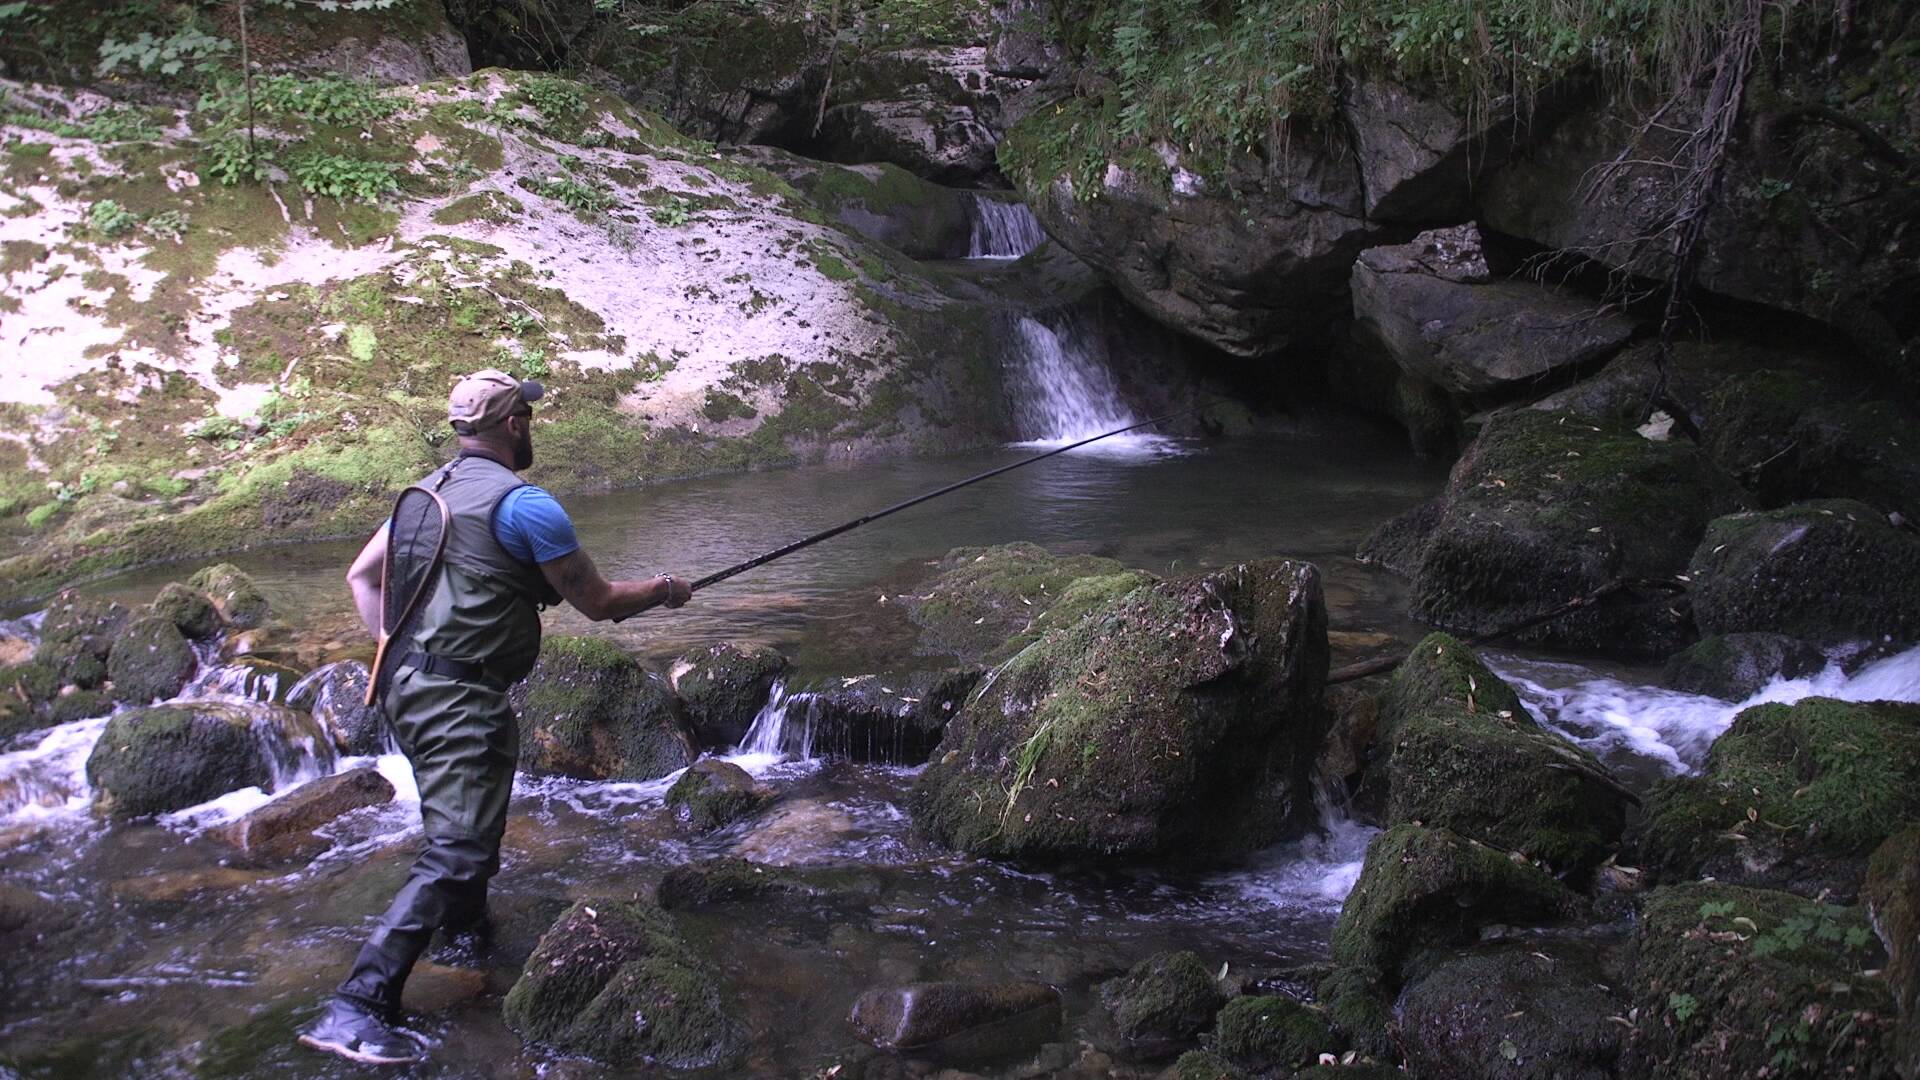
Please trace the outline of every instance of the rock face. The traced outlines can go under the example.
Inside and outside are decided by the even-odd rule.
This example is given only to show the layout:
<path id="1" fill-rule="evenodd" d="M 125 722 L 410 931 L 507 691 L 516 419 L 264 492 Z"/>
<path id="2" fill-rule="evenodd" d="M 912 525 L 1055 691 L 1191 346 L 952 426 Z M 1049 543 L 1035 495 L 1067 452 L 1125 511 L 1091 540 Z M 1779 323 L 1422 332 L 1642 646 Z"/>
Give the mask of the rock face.
<path id="1" fill-rule="evenodd" d="M 505 1000 L 502 1010 L 509 1027 L 526 1039 L 616 1065 L 652 1064 L 675 1069 L 698 1069 L 724 1064 L 736 1054 L 742 1034 L 725 1010 L 716 976 L 677 933 L 669 916 L 651 904 L 612 898 L 581 900 L 566 911 L 543 936 Z"/>
<path id="2" fill-rule="evenodd" d="M 738 13 L 728 19 L 728 32 L 694 40 L 660 41 L 657 36 L 637 34 L 617 19 L 582 45 L 580 62 L 605 72 L 626 99 L 663 115 L 690 135 L 719 142 L 786 143 L 806 136 L 828 75 L 830 41 L 821 28 L 803 20 L 782 19 L 756 13 Z"/>
<path id="3" fill-rule="evenodd" d="M 271 615 L 271 605 L 250 577 L 233 565 L 224 563 L 204 568 L 190 577 L 186 585 L 209 596 L 224 621 L 235 629 L 251 629 L 262 625 Z"/>
<path id="4" fill-rule="evenodd" d="M 1894 1069 L 1903 1079 L 1920 1075 L 1920 826 L 1909 826 L 1883 843 L 1871 858 L 1863 896 L 1873 926 L 1889 956 L 1887 978 L 1896 1000 L 1900 1021 Z"/>
<path id="5" fill-rule="evenodd" d="M 1376 754 L 1385 757 L 1369 770 L 1369 785 L 1383 778 L 1387 788 L 1385 820 L 1443 828 L 1503 852 L 1517 852 L 1563 873 L 1586 871 L 1601 861 L 1622 833 L 1627 805 L 1619 787 L 1589 752 L 1538 726 L 1513 691 L 1457 640 L 1436 633 L 1417 644 L 1382 696 Z"/>
<path id="6" fill-rule="evenodd" d="M 171 620 L 155 613 L 134 618 L 119 632 L 108 660 L 108 672 L 116 699 L 136 704 L 147 704 L 176 696 L 193 674 L 198 662 L 190 645 Z"/>
<path id="7" fill-rule="evenodd" d="M 1579 943 L 1544 943 L 1540 947 L 1504 945 L 1447 952 L 1411 977 L 1395 1005 L 1399 1043 L 1405 1048 L 1409 1070 L 1417 1075 L 1457 1077 L 1506 1076 L 1536 1080 L 1606 1080 L 1614 1076 L 1625 1033 L 1611 1018 L 1626 1013 L 1625 993 Z"/>
<path id="8" fill-rule="evenodd" d="M 1058 1029 L 1062 1005 L 1059 991 L 1043 983 L 1013 982 L 996 984 L 926 983 L 865 991 L 855 1002 L 850 1019 L 855 1031 L 866 1040 L 885 1049 L 921 1050 L 1027 1018 L 1038 1018 L 1042 1027 Z"/>
<path id="9" fill-rule="evenodd" d="M 1273 560 L 1137 588 L 1040 637 L 975 691 L 914 788 L 912 808 L 919 827 L 952 847 L 975 854 L 1029 858 L 1185 856 L 1248 850 L 1281 835 L 1309 804 L 1309 772 L 1327 721 L 1318 701 L 1329 662 L 1319 572 L 1308 564 Z"/>
<path id="10" fill-rule="evenodd" d="M 788 660 L 775 650 L 759 646 L 739 647 L 726 642 L 688 653 L 675 664 L 674 688 L 683 702 L 688 722 L 701 748 L 723 749 L 738 745 L 756 715 L 767 702 L 772 685 L 788 667 Z"/>
<path id="11" fill-rule="evenodd" d="M 1416 541 L 1390 523 L 1377 536 L 1400 534 L 1395 548 L 1401 565 L 1413 565 L 1413 614 L 1451 630 L 1481 633 L 1505 629 L 1625 579 L 1667 579 L 1685 571 L 1690 552 L 1712 517 L 1746 504 L 1745 495 L 1690 444 L 1651 441 L 1630 430 L 1598 427 L 1570 414 L 1519 410 L 1494 414 L 1454 468 L 1439 508 L 1413 512 L 1432 526 Z M 1665 655 L 1685 644 L 1692 627 L 1674 603 L 1623 603 L 1617 598 L 1573 612 L 1517 635 L 1520 639 L 1613 652 Z"/>
<path id="12" fill-rule="evenodd" d="M 551 635 L 543 641 L 539 662 L 527 679 L 509 694 L 521 722 L 521 768 L 529 772 L 592 779 L 646 780 L 664 776 L 688 765 L 692 758 L 677 699 L 662 678 L 644 670 L 634 658 L 607 642 L 592 638 Z"/>
<path id="13" fill-rule="evenodd" d="M 843 226 L 915 259 L 948 259 L 968 255 L 973 223 L 973 194 L 931 183 L 890 162 L 840 165 L 816 161 L 771 148 L 744 147 L 734 152 L 778 175 L 804 193 L 822 211 Z"/>
<path id="14" fill-rule="evenodd" d="M 1024 87 L 1029 80 L 998 75 L 989 70 L 986 49 L 977 45 L 942 48 L 917 48 L 863 54 L 849 64 L 834 92 L 840 103 L 829 106 L 822 117 L 817 146 L 821 157 L 843 162 L 887 162 L 940 184 L 993 187 L 999 176 L 995 150 L 1001 134 L 1004 100 Z"/>
<path id="15" fill-rule="evenodd" d="M 715 758 L 704 758 L 693 764 L 667 792 L 665 800 L 668 807 L 682 814 L 694 829 L 705 832 L 723 828 L 757 812 L 774 798 L 774 793 L 756 782 L 740 766 Z"/>
<path id="16" fill-rule="evenodd" d="M 1715 697 L 1730 701 L 1745 701 L 1777 678 L 1796 679 L 1816 674 L 1826 666 L 1826 656 L 1815 646 L 1782 634 L 1759 632 L 1709 636 L 1669 658 L 1663 676 L 1668 687 Z"/>
<path id="17" fill-rule="evenodd" d="M 1315 1065 L 1321 1053 L 1337 1053 L 1346 1047 L 1321 1011 L 1284 996 L 1248 996 L 1234 998 L 1221 1010 L 1215 1022 L 1213 1041 L 1219 1054 L 1234 1065 L 1257 1072 L 1285 1071 Z"/>
<path id="18" fill-rule="evenodd" d="M 1704 883 L 1663 888 L 1648 897 L 1636 927 L 1631 1022 L 1620 1074 L 1656 1078 L 1730 1078 L 1772 1075 L 1786 1063 L 1806 1075 L 1893 1078 L 1894 1003 L 1883 981 L 1859 977 L 1860 968 L 1878 966 L 1870 949 L 1873 938 L 1860 909 L 1818 904 L 1784 893 Z"/>
<path id="19" fill-rule="evenodd" d="M 1366 249 L 1354 263 L 1351 280 L 1355 334 L 1383 349 L 1409 374 L 1464 399 L 1491 399 L 1536 389 L 1555 378 L 1597 363 L 1622 347 L 1634 331 L 1632 319 L 1604 310 L 1593 301 L 1529 281 L 1495 281 L 1487 269 L 1476 225 L 1420 233 L 1410 244 Z"/>
<path id="20" fill-rule="evenodd" d="M 97 812 L 117 817 L 141 816 L 187 808 L 233 790 L 253 786 L 273 788 L 278 750 L 296 736 L 311 736 L 310 721 L 292 710 L 230 706 L 207 702 L 133 709 L 114 715 L 87 760 L 86 771 Z"/>
<path id="21" fill-rule="evenodd" d="M 1883 514 L 1864 504 L 1847 500 L 1823 500 L 1765 512 L 1733 515 L 1713 521 L 1691 559 L 1695 618 L 1706 633 L 1767 631 L 1821 643 L 1841 643 L 1866 640 L 1899 644 L 1920 641 L 1920 538 L 1891 526 Z"/>
<path id="22" fill-rule="evenodd" d="M 311 781 L 221 829 L 222 838 L 249 855 L 268 858 L 311 857 L 327 847 L 327 841 L 313 834 L 316 829 L 353 810 L 389 802 L 395 795 L 393 786 L 374 767 L 365 766 Z"/>
<path id="23" fill-rule="evenodd" d="M 286 702 L 289 707 L 308 710 L 331 736 L 336 747 L 343 753 L 360 756 L 372 756 L 387 752 L 390 741 L 384 718 L 377 708 L 365 705 L 365 695 L 370 675 L 367 665 L 357 660 L 346 660 L 323 666 L 302 677 L 288 692 Z"/>
<path id="24" fill-rule="evenodd" d="M 117 604 L 83 598 L 69 592 L 56 597 L 43 616 L 38 644 L 27 648 L 25 639 L 11 639 L 10 656 L 25 658 L 0 668 L 0 738 L 46 726 L 107 712 L 113 703 L 103 688 L 107 680 L 110 651 L 130 616 L 125 608 Z"/>
<path id="25" fill-rule="evenodd" d="M 1887 702 L 1853 703 L 1813 697 L 1793 705 L 1763 704 L 1744 710 L 1713 745 L 1701 775 L 1666 780 L 1650 794 L 1637 843 L 1640 863 L 1681 879 L 1708 874 L 1724 882 L 1846 898 L 1857 892 L 1868 854 L 1906 821 L 1920 819 L 1920 705 Z"/>
<path id="26" fill-rule="evenodd" d="M 1121 1036 L 1134 1044 L 1165 1045 L 1190 1040 L 1209 1028 L 1226 999 L 1205 963 L 1193 952 L 1182 951 L 1161 954 L 1139 962 L 1124 976 L 1102 985 L 1101 995 Z"/>

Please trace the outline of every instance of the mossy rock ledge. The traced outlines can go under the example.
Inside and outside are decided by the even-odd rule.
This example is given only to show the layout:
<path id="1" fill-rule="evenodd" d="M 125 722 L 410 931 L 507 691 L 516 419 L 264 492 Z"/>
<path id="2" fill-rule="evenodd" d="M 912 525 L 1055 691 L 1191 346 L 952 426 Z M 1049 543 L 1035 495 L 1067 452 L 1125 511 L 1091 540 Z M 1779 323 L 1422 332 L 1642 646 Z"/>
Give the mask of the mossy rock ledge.
<path id="1" fill-rule="evenodd" d="M 1130 572 L 1116 560 L 1090 555 L 1058 556 L 1035 544 L 1019 542 L 996 546 L 955 548 L 939 561 L 937 577 L 925 587 L 901 598 L 929 646 L 974 660 L 1001 651 L 1005 642 L 1031 630 L 1035 621 L 1060 601 L 1069 588 L 1087 577 L 1123 582 L 1122 593 L 1150 579 Z"/>
<path id="2" fill-rule="evenodd" d="M 675 664 L 674 689 L 683 701 L 689 726 L 703 749 L 725 749 L 739 744 L 762 707 L 767 703 L 773 684 L 790 666 L 786 657 L 771 648 L 722 642 L 684 654 Z"/>
<path id="3" fill-rule="evenodd" d="M 1818 904 L 1787 893 L 1698 882 L 1656 890 L 1642 908 L 1634 942 L 1631 1026 L 1620 1066 L 1620 1075 L 1679 1080 L 1727 1080 L 1756 1077 L 1856 1077 L 1862 1080 L 1894 1080 L 1895 1007 L 1884 976 L 1865 974 L 1881 967 L 1882 958 L 1862 909 Z"/>
<path id="4" fill-rule="evenodd" d="M 1386 785 L 1386 820 L 1444 828 L 1497 849 L 1539 860 L 1560 873 L 1578 873 L 1598 864 L 1618 840 L 1625 824 L 1626 798 L 1594 755 L 1536 723 L 1512 689 L 1460 642 L 1445 634 L 1432 634 L 1415 646 L 1382 696 L 1375 754 L 1385 753 L 1384 768 L 1371 768 L 1366 783 Z"/>
<path id="5" fill-rule="evenodd" d="M 1920 705 L 1891 702 L 1856 703 L 1811 697 L 1793 705 L 1765 704 L 1744 709 L 1714 743 L 1701 774 L 1662 781 L 1651 793 L 1634 839 L 1638 862 L 1675 881 L 1707 874 L 1722 882 L 1849 899 L 1859 890 L 1869 853 L 1905 823 L 1920 819 Z"/>
<path id="6" fill-rule="evenodd" d="M 1051 628 L 982 683 L 952 723 L 910 798 L 916 824 L 941 842 L 970 854 L 1025 859 L 1174 857 L 1191 859 L 1251 850 L 1281 837 L 1310 809 L 1310 772 L 1328 721 L 1320 702 L 1329 656 L 1319 570 L 1307 563 L 1273 559 L 1139 587 L 1089 610 L 1070 624 Z"/>
<path id="7" fill-rule="evenodd" d="M 616 1065 L 647 1063 L 674 1069 L 714 1068 L 735 1058 L 743 1038 L 738 1024 L 728 1015 L 717 974 L 680 936 L 669 915 L 651 903 L 603 898 L 577 901 L 545 932 L 503 1004 L 505 1023 L 523 1038 Z"/>
<path id="8" fill-rule="evenodd" d="M 169 812 L 193 806 L 234 790 L 252 786 L 273 790 L 277 764 L 291 764 L 292 741 L 302 737 L 323 748 L 326 740 L 306 714 L 281 708 L 195 702 L 126 710 L 111 718 L 88 758 L 85 771 L 94 795 L 94 812 L 114 817 L 130 817 Z"/>
<path id="9" fill-rule="evenodd" d="M 543 641 L 539 659 L 529 677 L 509 693 L 521 723 L 520 768 L 531 773 L 589 779 L 647 780 L 662 777 L 687 766 L 693 759 L 678 700 L 663 678 L 644 669 L 635 658 L 610 643 L 592 638 L 553 634 Z"/>
<path id="10" fill-rule="evenodd" d="M 1517 1080 L 1603 1080 L 1619 1075 L 1614 1069 L 1624 1043 L 1624 1031 L 1612 1018 L 1626 1013 L 1625 988 L 1606 963 L 1611 945 L 1574 939 L 1480 946 L 1442 951 L 1416 962 L 1395 1006 L 1396 1033 L 1413 1075 L 1437 1077 L 1511 1077 Z"/>

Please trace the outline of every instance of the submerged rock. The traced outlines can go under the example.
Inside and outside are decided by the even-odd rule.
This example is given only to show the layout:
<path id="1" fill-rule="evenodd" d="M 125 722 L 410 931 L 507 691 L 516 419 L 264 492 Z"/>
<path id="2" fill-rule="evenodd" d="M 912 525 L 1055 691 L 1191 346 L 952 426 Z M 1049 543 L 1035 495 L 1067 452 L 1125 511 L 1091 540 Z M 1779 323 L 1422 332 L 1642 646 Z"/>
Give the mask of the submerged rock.
<path id="1" fill-rule="evenodd" d="M 251 629 L 264 624 L 272 613 L 267 599 L 250 577 L 232 564 L 223 563 L 201 569 L 188 579 L 187 586 L 208 595 L 226 623 L 237 629 Z"/>
<path id="2" fill-rule="evenodd" d="M 1822 500 L 1765 512 L 1738 514 L 1714 519 L 1693 555 L 1691 571 L 1695 617 L 1704 632 L 1721 634 L 1748 631 L 1774 632 L 1821 644 L 1869 641 L 1903 644 L 1920 641 L 1920 537 L 1891 526 L 1884 513 L 1850 500 Z"/>
<path id="3" fill-rule="evenodd" d="M 675 1069 L 696 1069 L 722 1065 L 737 1053 L 743 1035 L 724 1007 L 717 976 L 679 935 L 668 915 L 652 904 L 610 897 L 575 902 L 543 936 L 502 1005 L 507 1025 L 524 1038 L 615 1065 L 653 1064 Z"/>
<path id="4" fill-rule="evenodd" d="M 1395 1008 L 1398 1040 L 1414 1075 L 1441 1077 L 1514 1077 L 1523 1080 L 1611 1080 L 1626 1034 L 1613 1018 L 1626 1013 L 1626 995 L 1584 946 L 1574 943 L 1544 942 L 1537 944 L 1484 946 L 1446 953 L 1423 962 L 1402 990 Z"/>
<path id="5" fill-rule="evenodd" d="M 255 786 L 271 791 L 279 759 L 292 753 L 293 739 L 314 737 L 310 719 L 292 710 L 202 702 L 130 709 L 113 716 L 87 759 L 86 772 L 96 812 L 117 817 L 141 816 L 188 808 L 230 791 Z"/>
<path id="6" fill-rule="evenodd" d="M 1634 941 L 1631 1023 L 1620 1074 L 1667 1080 L 1718 1080 L 1790 1073 L 1892 1080 L 1894 1075 L 1895 1005 L 1883 980 L 1861 977 L 1860 969 L 1878 966 L 1872 934 L 1860 909 L 1816 903 L 1782 892 L 1703 883 L 1657 889 L 1641 909 Z"/>
<path id="7" fill-rule="evenodd" d="M 665 776 L 690 764 L 692 753 L 682 725 L 678 700 L 662 678 L 647 671 L 630 655 L 602 639 L 550 634 L 542 643 L 540 658 L 530 676 L 509 693 L 521 723 L 520 768 L 531 773 L 590 779 L 646 780 Z"/>
<path id="8" fill-rule="evenodd" d="M 795 893 L 812 894 L 801 875 L 790 869 L 747 861 L 743 859 L 722 857 L 704 860 L 672 868 L 662 878 L 656 890 L 657 903 L 666 910 L 703 908 L 725 903 Z"/>
<path id="9" fill-rule="evenodd" d="M 264 858 L 288 858 L 309 857 L 326 848 L 328 841 L 314 834 L 317 829 L 354 810 L 390 802 L 396 793 L 391 783 L 371 766 L 363 766 L 345 772 L 313 780 L 253 811 L 220 830 L 220 837 L 247 854 Z"/>
<path id="10" fill-rule="evenodd" d="M 1368 773 L 1368 785 L 1385 785 L 1385 820 L 1392 823 L 1418 822 L 1542 862 L 1560 873 L 1578 873 L 1599 864 L 1619 837 L 1625 822 L 1626 796 L 1593 754 L 1537 724 L 1512 689 L 1477 659 L 1471 650 L 1446 634 L 1432 634 L 1415 646 L 1382 695 L 1376 753 L 1385 759 Z"/>
<path id="11" fill-rule="evenodd" d="M 177 696 L 191 677 L 197 665 L 197 659 L 190 645 L 171 620 L 156 614 L 147 614 L 132 619 L 117 636 L 108 660 L 108 673 L 115 698 L 128 703 L 143 705 Z"/>
<path id="12" fill-rule="evenodd" d="M 692 764 L 666 793 L 665 802 L 669 808 L 684 816 L 694 829 L 704 832 L 720 829 L 756 813 L 775 798 L 773 791 L 759 784 L 742 767 L 723 760 L 709 757 Z"/>
<path id="13" fill-rule="evenodd" d="M 788 668 L 788 659 L 775 650 L 762 646 L 741 647 L 730 643 L 720 643 L 684 654 L 675 664 L 674 688 L 684 704 L 687 720 L 701 748 L 724 749 L 738 745 L 761 709 L 766 705 L 773 684 Z"/>
<path id="14" fill-rule="evenodd" d="M 1188 951 L 1163 953 L 1137 963 L 1126 975 L 1101 985 L 1101 998 L 1112 1015 L 1118 1033 L 1130 1043 L 1163 1046 L 1195 1038 L 1210 1027 L 1226 999 L 1207 966 L 1196 954 Z"/>
<path id="15" fill-rule="evenodd" d="M 1757 632 L 1708 636 L 1667 660 L 1663 681 L 1672 688 L 1733 701 L 1745 701 L 1777 678 L 1795 679 L 1817 674 L 1828 662 L 1819 648 L 1784 634 Z"/>
<path id="16" fill-rule="evenodd" d="M 1746 496 L 1690 443 L 1651 441 L 1631 430 L 1600 427 L 1570 414 L 1522 410 L 1493 414 L 1450 475 L 1441 507 L 1416 547 L 1419 555 L 1401 559 L 1413 566 L 1413 615 L 1451 630 L 1480 634 L 1509 629 L 1620 581 L 1670 579 L 1686 570 L 1689 555 L 1711 519 L 1746 504 Z M 1665 655 L 1684 645 L 1692 632 L 1684 606 L 1667 596 L 1638 597 L 1630 590 L 1516 634 L 1517 639 L 1617 653 Z"/>
<path id="17" fill-rule="evenodd" d="M 978 855 L 1035 858 L 1100 856 L 1197 858 L 1256 847 L 1279 837 L 1310 807 L 1310 772 L 1327 720 L 1319 700 L 1327 669 L 1328 651 L 1319 573 L 1311 564 L 1271 560 L 1136 588 L 1043 635 L 981 683 L 915 785 L 911 808 L 919 826 L 947 845 Z"/>
<path id="18" fill-rule="evenodd" d="M 979 1056 L 977 1050 L 991 1050 L 992 1056 L 1013 1051 L 1012 1043 L 1034 1046 L 1057 1034 L 1063 1008 L 1059 991 L 1041 982 L 1010 982 L 984 985 L 938 982 L 867 990 L 856 1000 L 849 1020 L 860 1037 L 884 1049 L 923 1052 L 936 1048 L 955 1057 Z M 986 1044 L 978 1049 L 957 1045 L 971 1040 Z M 1026 1038 L 1013 1040 L 1016 1030 Z"/>
<path id="19" fill-rule="evenodd" d="M 1903 1078 L 1920 1077 L 1920 825 L 1910 825 L 1884 842 L 1871 856 L 1863 897 L 1870 920 L 1888 954 L 1887 979 L 1897 1004 L 1899 1021 L 1894 1068 Z"/>
<path id="20" fill-rule="evenodd" d="M 1213 1045 L 1219 1054 L 1237 1066 L 1262 1073 L 1308 1067 L 1318 1063 L 1320 1053 L 1338 1053 L 1346 1047 L 1322 1012 L 1288 996 L 1246 996 L 1235 998 L 1221 1010 L 1214 1024 Z"/>
<path id="21" fill-rule="evenodd" d="M 841 808 L 819 799 L 796 799 L 782 802 L 770 810 L 751 826 L 751 831 L 730 848 L 731 854 L 760 863 L 782 866 L 814 865 L 844 861 L 843 844 L 864 834 L 851 815 Z"/>
<path id="22" fill-rule="evenodd" d="M 1651 792 L 1636 841 L 1640 862 L 1675 879 L 1707 873 L 1724 882 L 1848 899 L 1858 891 L 1868 853 L 1906 822 L 1920 819 L 1920 705 L 1886 702 L 1853 703 L 1811 697 L 1793 705 L 1764 704 L 1745 709 L 1715 741 L 1700 775 L 1666 779 Z"/>
<path id="23" fill-rule="evenodd" d="M 217 635 L 223 625 L 220 613 L 206 594 L 177 582 L 172 582 L 163 587 L 152 602 L 153 612 L 169 621 L 188 639 L 198 641 L 207 640 Z"/>

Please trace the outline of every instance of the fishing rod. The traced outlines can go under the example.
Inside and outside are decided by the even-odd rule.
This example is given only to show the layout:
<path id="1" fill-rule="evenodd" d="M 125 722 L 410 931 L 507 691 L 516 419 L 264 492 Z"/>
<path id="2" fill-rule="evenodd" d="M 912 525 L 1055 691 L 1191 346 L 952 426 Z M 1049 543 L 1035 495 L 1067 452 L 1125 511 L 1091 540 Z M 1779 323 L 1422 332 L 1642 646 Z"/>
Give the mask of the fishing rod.
<path id="1" fill-rule="evenodd" d="M 872 522 L 1002 474 L 1104 439 L 1191 415 L 1206 409 L 1207 403 L 1189 409 L 1152 418 L 1055 448 L 972 476 L 855 519 L 813 534 L 696 580 L 690 587 L 695 592 Z"/>

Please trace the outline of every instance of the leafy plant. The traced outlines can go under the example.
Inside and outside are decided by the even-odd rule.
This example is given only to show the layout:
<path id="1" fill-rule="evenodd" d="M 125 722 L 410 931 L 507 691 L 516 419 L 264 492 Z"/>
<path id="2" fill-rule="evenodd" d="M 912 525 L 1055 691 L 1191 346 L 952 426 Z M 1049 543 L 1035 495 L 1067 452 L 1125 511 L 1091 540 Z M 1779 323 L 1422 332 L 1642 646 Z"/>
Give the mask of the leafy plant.
<path id="1" fill-rule="evenodd" d="M 98 74 L 110 75 L 124 67 L 133 67 L 144 73 L 150 72 L 166 76 L 177 75 L 191 67 L 196 72 L 205 73 L 213 70 L 215 62 L 235 50 L 232 42 L 213 35 L 191 18 L 165 37 L 143 31 L 130 40 L 104 39 L 99 47 Z"/>
<path id="2" fill-rule="evenodd" d="M 311 148 L 295 156 L 288 164 L 288 171 L 304 191 L 345 201 L 376 202 L 382 197 L 398 191 L 398 165 L 354 157 Z"/>
<path id="3" fill-rule="evenodd" d="M 1681 992 L 1672 992 L 1669 997 L 1669 1007 L 1678 1023 L 1684 1024 L 1696 1013 L 1699 1007 L 1699 1002 L 1692 994 Z"/>
<path id="4" fill-rule="evenodd" d="M 89 210 L 88 220 L 90 229 L 100 237 L 111 239 L 124 235 L 139 225 L 140 217 L 112 199 L 103 199 L 92 204 Z"/>
<path id="5" fill-rule="evenodd" d="M 570 177 L 556 175 L 526 184 L 532 190 L 544 197 L 558 201 L 577 211 L 592 213 L 603 211 L 612 207 L 616 201 L 610 194 L 592 184 Z"/>
<path id="6" fill-rule="evenodd" d="M 201 144 L 199 156 L 201 174 L 226 186 L 232 186 L 244 180 L 263 180 L 268 176 L 267 161 L 254 149 L 250 149 L 244 134 L 237 131 L 229 131 Z"/>
<path id="7" fill-rule="evenodd" d="M 549 76 L 533 76 L 524 80 L 521 87 L 521 96 L 549 121 L 562 123 L 577 120 L 585 115 L 589 107 L 585 93 L 577 83 Z"/>
<path id="8" fill-rule="evenodd" d="M 304 78 L 280 74 L 258 85 L 256 92 L 257 107 L 264 112 L 295 116 L 314 123 L 345 126 L 362 124 L 391 115 L 401 107 L 401 103 L 394 97 L 364 82 L 333 75 Z"/>
<path id="9" fill-rule="evenodd" d="M 656 223 L 672 227 L 682 226 L 692 221 L 692 206 L 687 200 L 677 194 L 666 198 L 661 205 L 654 207 L 650 212 L 650 216 Z"/>
<path id="10" fill-rule="evenodd" d="M 156 212 L 148 216 L 145 222 L 147 229 L 157 237 L 178 241 L 184 237 L 188 226 L 188 220 L 185 214 L 176 208 Z"/>

